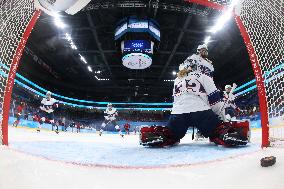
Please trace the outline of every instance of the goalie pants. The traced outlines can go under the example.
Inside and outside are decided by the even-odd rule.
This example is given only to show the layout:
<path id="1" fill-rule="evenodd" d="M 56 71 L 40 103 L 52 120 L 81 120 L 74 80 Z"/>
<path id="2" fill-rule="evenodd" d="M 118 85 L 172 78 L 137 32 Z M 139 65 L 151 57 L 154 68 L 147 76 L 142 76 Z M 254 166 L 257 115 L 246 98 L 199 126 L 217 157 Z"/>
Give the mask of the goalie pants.
<path id="1" fill-rule="evenodd" d="M 189 127 L 195 127 L 200 131 L 202 135 L 206 137 L 210 137 L 214 132 L 215 129 L 221 124 L 222 124 L 221 120 L 219 120 L 218 116 L 210 109 L 208 110 L 202 111 L 189 113 L 179 114 L 172 114 L 167 124 L 167 126 L 172 132 L 174 139 L 178 140 L 184 137 Z"/>

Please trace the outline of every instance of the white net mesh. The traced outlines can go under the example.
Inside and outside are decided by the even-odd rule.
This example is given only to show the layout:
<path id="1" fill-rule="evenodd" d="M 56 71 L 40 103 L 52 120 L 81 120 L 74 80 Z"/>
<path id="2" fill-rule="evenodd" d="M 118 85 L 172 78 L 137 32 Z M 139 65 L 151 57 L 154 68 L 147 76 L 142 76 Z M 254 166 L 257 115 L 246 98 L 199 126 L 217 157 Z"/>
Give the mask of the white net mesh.
<path id="1" fill-rule="evenodd" d="M 27 26 L 33 15 L 34 11 L 34 3 L 30 0 L 0 0 L 0 74 L 0 122 L 2 127 L 3 116 L 3 106 L 5 87 L 7 83 L 7 77 L 8 73 L 7 69 L 4 69 L 5 66 L 10 68 L 12 61 L 14 55 L 20 41 Z M 1 126 L 0 128 L 0 144 L 2 141 L 3 135 Z"/>
<path id="2" fill-rule="evenodd" d="M 262 72 L 264 76 L 267 101 L 269 118 L 269 139 L 273 142 L 277 139 L 284 140 L 284 121 L 283 117 L 284 109 L 284 41 L 284 0 L 264 0 L 260 1 L 252 0 L 244 0 L 240 16 L 245 26 L 253 46 L 257 55 Z"/>

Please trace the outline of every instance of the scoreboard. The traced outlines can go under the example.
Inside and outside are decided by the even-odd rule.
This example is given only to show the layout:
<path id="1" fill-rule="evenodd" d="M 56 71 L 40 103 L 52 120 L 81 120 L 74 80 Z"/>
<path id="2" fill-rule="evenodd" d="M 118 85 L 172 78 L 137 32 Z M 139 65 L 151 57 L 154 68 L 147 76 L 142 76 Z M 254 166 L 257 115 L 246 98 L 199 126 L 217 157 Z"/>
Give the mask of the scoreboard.
<path id="1" fill-rule="evenodd" d="M 160 41 L 160 31 L 159 26 L 157 22 L 151 19 L 138 19 L 134 17 L 129 17 L 129 18 L 121 20 L 117 25 L 116 29 L 115 30 L 115 40 L 119 39 L 121 37 L 125 34 L 129 32 L 135 32 L 139 33 L 146 32 L 158 41 Z"/>
<path id="2" fill-rule="evenodd" d="M 119 21 L 116 27 L 114 34 L 116 44 L 121 51 L 122 55 L 122 64 L 126 67 L 130 69 L 145 69 L 151 66 L 152 62 L 152 58 L 154 53 L 154 47 L 158 46 L 160 39 L 160 29 L 158 24 L 155 20 L 151 19 L 141 19 L 136 16 L 131 16 L 123 19 Z"/>
<path id="3" fill-rule="evenodd" d="M 153 53 L 153 43 L 151 41 L 143 40 L 128 40 L 120 42 L 122 43 L 121 45 L 122 53 L 135 52 L 139 52 L 148 54 L 149 53 Z"/>

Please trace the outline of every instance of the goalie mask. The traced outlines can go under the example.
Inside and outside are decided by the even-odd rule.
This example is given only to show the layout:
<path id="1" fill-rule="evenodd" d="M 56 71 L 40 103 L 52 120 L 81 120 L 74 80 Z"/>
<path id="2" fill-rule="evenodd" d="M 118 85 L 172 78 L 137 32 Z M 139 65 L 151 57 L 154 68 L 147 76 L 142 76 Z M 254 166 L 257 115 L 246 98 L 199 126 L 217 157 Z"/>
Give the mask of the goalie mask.
<path id="1" fill-rule="evenodd" d="M 232 86 L 230 85 L 226 85 L 225 87 L 225 91 L 229 92 L 232 88 Z"/>
<path id="2" fill-rule="evenodd" d="M 46 96 L 49 100 L 51 98 L 51 94 L 53 94 L 49 91 L 47 91 Z"/>
<path id="3" fill-rule="evenodd" d="M 232 88 L 231 85 L 227 85 L 226 84 L 225 89 L 231 89 Z"/>
<path id="4" fill-rule="evenodd" d="M 207 45 L 203 44 L 204 45 L 199 45 L 197 49 L 197 53 L 198 52 L 202 49 L 204 49 L 208 51 L 208 49 Z"/>
<path id="5" fill-rule="evenodd" d="M 197 53 L 199 54 L 204 58 L 206 58 L 208 55 L 208 48 L 206 44 L 202 44 L 204 45 L 199 45 L 197 49 Z"/>

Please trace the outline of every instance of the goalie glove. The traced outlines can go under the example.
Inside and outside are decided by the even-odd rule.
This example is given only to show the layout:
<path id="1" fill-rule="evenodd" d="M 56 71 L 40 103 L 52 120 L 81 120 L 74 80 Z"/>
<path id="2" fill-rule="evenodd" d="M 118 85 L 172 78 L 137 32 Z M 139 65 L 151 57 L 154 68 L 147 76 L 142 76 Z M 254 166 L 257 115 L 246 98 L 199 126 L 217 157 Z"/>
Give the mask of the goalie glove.
<path id="1" fill-rule="evenodd" d="M 59 104 L 58 103 L 54 103 L 53 106 L 54 110 L 55 109 L 59 107 Z"/>

